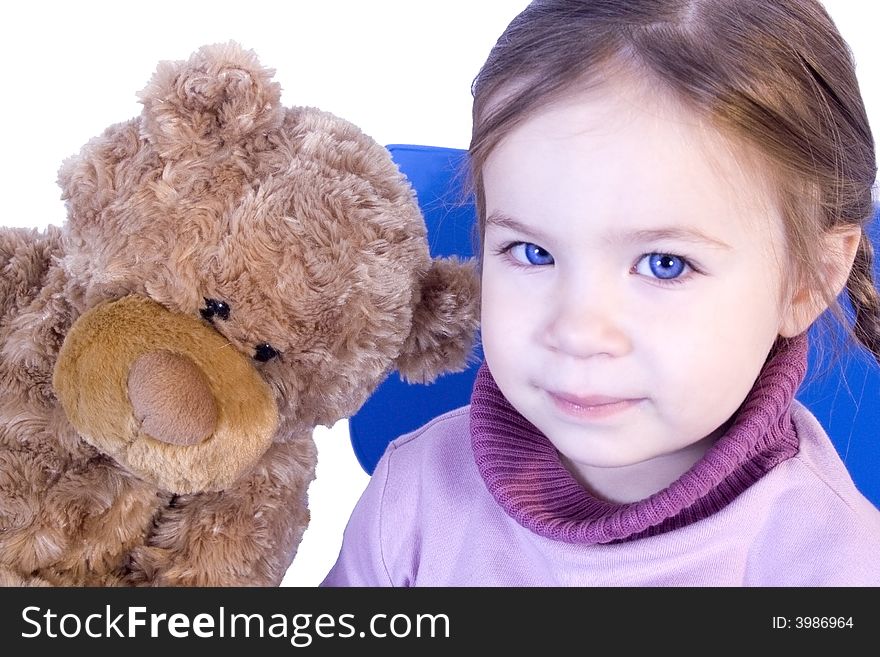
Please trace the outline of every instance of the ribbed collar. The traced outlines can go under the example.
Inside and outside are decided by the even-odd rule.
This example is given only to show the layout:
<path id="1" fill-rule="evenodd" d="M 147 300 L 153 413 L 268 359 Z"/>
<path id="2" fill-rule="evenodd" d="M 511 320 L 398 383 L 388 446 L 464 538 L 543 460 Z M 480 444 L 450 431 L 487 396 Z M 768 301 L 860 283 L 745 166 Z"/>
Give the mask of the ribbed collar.
<path id="1" fill-rule="evenodd" d="M 505 511 L 523 526 L 544 537 L 575 543 L 608 543 L 635 539 L 677 529 L 717 512 L 777 464 L 798 453 L 798 440 L 790 418 L 791 403 L 807 369 L 807 338 L 804 334 L 790 339 L 779 339 L 746 399 L 737 411 L 727 432 L 710 447 L 699 462 L 668 487 L 640 501 L 626 504 L 610 503 L 588 493 L 562 465 L 557 450 L 544 435 L 514 409 L 499 390 L 485 362 L 478 372 L 471 400 L 470 415 L 471 438 L 476 463 L 487 488 Z"/>

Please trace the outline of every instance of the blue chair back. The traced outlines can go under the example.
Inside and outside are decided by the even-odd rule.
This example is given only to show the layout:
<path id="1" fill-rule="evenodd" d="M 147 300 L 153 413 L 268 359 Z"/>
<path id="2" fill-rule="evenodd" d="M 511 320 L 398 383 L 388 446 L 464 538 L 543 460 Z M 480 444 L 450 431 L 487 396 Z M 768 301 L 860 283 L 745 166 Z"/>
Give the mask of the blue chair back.
<path id="1" fill-rule="evenodd" d="M 367 473 L 372 473 L 387 444 L 395 438 L 418 428 L 436 416 L 469 403 L 471 391 L 482 354 L 478 348 L 476 362 L 464 372 L 444 375 L 429 385 L 406 384 L 395 372 L 388 377 L 349 421 L 349 429 L 353 447 L 359 462 Z M 464 191 L 463 180 L 467 163 L 465 150 L 413 145 L 387 145 L 388 149 L 401 170 L 409 179 L 414 189 L 428 228 L 429 249 L 432 257 L 456 255 L 465 258 L 473 256 L 475 207 Z"/>
<path id="2" fill-rule="evenodd" d="M 880 366 L 866 350 L 854 344 L 839 322 L 821 321 L 828 318 L 823 318 L 810 329 L 809 365 L 805 381 L 795 397 L 809 408 L 826 430 L 860 491 L 880 509 Z M 875 252 L 880 256 L 880 209 L 878 209 L 868 230 Z M 845 313 L 852 317 L 852 309 L 844 294 L 840 301 Z M 880 260 L 874 260 L 874 278 L 880 282 Z"/>
<path id="3" fill-rule="evenodd" d="M 864 350 L 842 347 L 846 342 L 842 327 L 818 323 L 811 329 L 809 371 L 796 397 L 813 412 L 825 428 L 859 488 L 876 506 L 880 507 L 880 367 Z M 463 183 L 467 161 L 465 150 L 413 145 L 388 145 L 392 157 L 413 185 L 428 228 L 431 255 L 470 257 L 474 254 L 474 233 L 475 209 L 471 198 L 465 195 Z M 389 441 L 418 428 L 436 416 L 468 403 L 478 366 L 476 362 L 464 372 L 446 375 L 429 385 L 405 384 L 395 373 L 387 378 L 349 422 L 351 440 L 357 458 L 366 472 L 371 474 Z M 879 211 L 869 231 L 876 250 L 880 255 L 880 215 Z M 875 262 L 875 275 L 880 281 L 880 263 Z"/>

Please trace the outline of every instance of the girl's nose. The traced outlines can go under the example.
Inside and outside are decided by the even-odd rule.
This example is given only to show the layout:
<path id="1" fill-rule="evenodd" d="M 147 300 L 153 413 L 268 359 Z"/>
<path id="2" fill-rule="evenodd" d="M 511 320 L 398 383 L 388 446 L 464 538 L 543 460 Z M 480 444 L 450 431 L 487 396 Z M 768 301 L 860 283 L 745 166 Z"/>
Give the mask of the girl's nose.
<path id="1" fill-rule="evenodd" d="M 629 336 L 620 324 L 620 306 L 616 295 L 598 290 L 573 290 L 560 291 L 544 329 L 544 341 L 548 348 L 576 358 L 587 358 L 599 355 L 618 357 L 626 354 L 633 348 Z"/>

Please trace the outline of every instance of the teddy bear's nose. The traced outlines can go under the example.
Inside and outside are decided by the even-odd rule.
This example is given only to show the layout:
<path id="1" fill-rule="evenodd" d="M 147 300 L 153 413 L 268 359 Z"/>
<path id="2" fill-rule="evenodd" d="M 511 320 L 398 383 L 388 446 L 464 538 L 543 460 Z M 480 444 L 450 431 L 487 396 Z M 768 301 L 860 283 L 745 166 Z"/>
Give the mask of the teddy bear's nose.
<path id="1" fill-rule="evenodd" d="M 130 370 L 128 380 L 128 392 L 136 420 L 140 423 L 142 430 L 151 437 L 164 442 L 182 446 L 198 444 L 212 435 L 217 425 L 217 406 L 206 376 L 198 366 L 188 357 L 163 350 L 144 353 L 135 360 Z"/>

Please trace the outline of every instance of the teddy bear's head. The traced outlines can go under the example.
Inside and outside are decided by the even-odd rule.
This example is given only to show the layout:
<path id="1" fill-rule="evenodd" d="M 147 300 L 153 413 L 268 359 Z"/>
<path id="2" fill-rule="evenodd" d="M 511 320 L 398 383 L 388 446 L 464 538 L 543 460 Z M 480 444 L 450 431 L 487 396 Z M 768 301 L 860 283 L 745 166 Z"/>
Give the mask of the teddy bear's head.
<path id="1" fill-rule="evenodd" d="M 74 318 L 55 365 L 53 385 L 71 423 L 88 442 L 139 476 L 175 493 L 223 489 L 245 472 L 272 443 L 352 415 L 387 374 L 395 369 L 409 381 L 425 381 L 465 365 L 477 325 L 477 279 L 470 263 L 430 259 L 425 226 L 412 190 L 383 147 L 346 121 L 314 108 L 281 106 L 279 86 L 251 52 L 231 43 L 203 47 L 187 61 L 163 63 L 141 94 L 142 116 L 108 129 L 62 166 L 60 181 L 68 209 L 61 266 L 67 278 Z"/>

